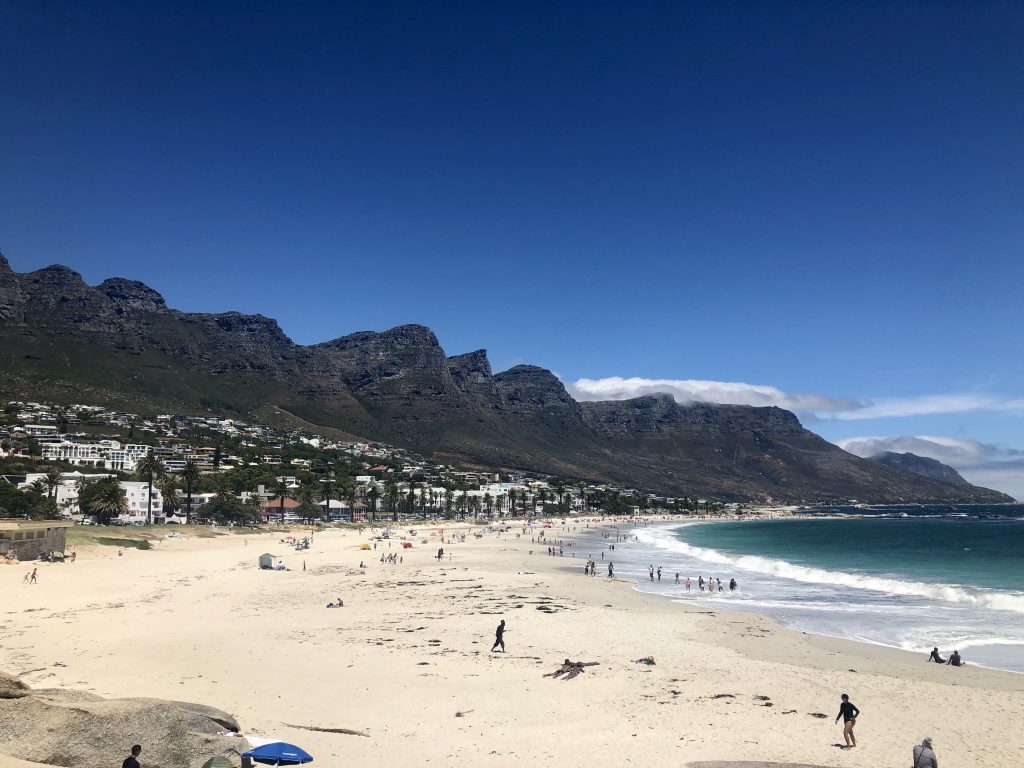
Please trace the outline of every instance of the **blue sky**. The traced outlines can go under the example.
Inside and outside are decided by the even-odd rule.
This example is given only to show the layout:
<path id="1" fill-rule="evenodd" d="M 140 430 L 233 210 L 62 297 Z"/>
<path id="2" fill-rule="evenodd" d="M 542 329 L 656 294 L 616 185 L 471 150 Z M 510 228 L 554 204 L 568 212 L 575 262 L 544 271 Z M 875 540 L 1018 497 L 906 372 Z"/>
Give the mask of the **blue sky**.
<path id="1" fill-rule="evenodd" d="M 497 370 L 525 361 L 554 369 L 581 397 L 627 396 L 659 384 L 678 396 L 787 405 L 828 440 L 933 436 L 950 442 L 943 457 L 969 472 L 998 472 L 1000 486 L 1024 497 L 1024 358 L 1020 353 L 1024 270 L 1024 6 L 1012 3 L 222 3 L 50 4 L 0 1 L 0 246 L 19 272 L 65 262 L 95 283 L 112 274 L 142 279 L 182 310 L 238 310 L 271 315 L 302 344 L 413 321 L 432 326 L 450 354 L 486 346 Z M 935 441 L 914 445 L 939 456 Z"/>

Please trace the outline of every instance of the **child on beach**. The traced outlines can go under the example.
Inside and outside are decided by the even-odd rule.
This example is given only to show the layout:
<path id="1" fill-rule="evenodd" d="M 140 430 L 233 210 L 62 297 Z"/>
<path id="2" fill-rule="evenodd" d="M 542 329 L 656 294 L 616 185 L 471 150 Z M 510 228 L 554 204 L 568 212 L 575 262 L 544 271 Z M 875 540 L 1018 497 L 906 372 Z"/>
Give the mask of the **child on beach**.
<path id="1" fill-rule="evenodd" d="M 844 721 L 844 726 L 843 733 L 846 744 L 844 748 L 851 748 L 856 747 L 856 741 L 853 731 L 857 718 L 860 714 L 859 710 L 853 703 L 849 701 L 849 696 L 844 693 L 841 696 L 841 702 L 839 712 L 834 722 L 838 723 L 840 716 Z"/>

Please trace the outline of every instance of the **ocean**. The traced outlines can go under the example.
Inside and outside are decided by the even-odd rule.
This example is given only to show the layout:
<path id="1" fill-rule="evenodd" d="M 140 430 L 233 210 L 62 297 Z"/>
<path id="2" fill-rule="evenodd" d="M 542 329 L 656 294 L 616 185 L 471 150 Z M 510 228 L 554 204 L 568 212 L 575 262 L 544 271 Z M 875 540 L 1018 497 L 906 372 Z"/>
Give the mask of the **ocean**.
<path id="1" fill-rule="evenodd" d="M 598 563 L 603 567 L 612 558 L 617 576 L 635 578 L 639 590 L 659 593 L 676 600 L 769 614 L 786 626 L 813 633 L 882 644 L 925 654 L 937 645 L 945 657 L 955 648 L 970 663 L 1024 673 L 1024 508 L 1003 508 L 1000 513 L 1017 515 L 1012 519 L 937 518 L 920 515 L 898 520 L 867 515 L 852 519 L 793 519 L 676 523 L 630 529 L 638 540 L 621 543 Z M 697 592 L 698 576 L 721 578 L 725 592 Z M 691 593 L 674 583 L 675 572 L 694 581 Z M 648 565 L 662 568 L 661 582 L 648 580 Z M 727 583 L 735 577 L 740 589 L 730 594 Z"/>

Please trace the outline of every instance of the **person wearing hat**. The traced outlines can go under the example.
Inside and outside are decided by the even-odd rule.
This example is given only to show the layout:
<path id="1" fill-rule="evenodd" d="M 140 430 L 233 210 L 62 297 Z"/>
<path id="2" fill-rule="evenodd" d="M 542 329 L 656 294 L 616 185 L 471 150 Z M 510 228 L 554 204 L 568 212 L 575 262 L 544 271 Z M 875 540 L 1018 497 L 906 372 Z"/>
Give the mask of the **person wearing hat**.
<path id="1" fill-rule="evenodd" d="M 932 741 L 930 737 L 925 737 L 920 744 L 913 748 L 914 764 L 914 768 L 938 768 L 937 758 L 932 748 Z"/>

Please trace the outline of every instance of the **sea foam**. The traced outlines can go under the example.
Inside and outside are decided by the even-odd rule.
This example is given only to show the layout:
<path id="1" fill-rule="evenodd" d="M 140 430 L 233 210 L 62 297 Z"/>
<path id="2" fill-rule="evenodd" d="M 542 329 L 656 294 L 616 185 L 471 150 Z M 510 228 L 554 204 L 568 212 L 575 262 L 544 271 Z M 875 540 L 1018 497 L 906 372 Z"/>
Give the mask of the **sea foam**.
<path id="1" fill-rule="evenodd" d="M 932 584 L 867 574 L 862 574 L 797 565 L 784 560 L 750 555 L 732 555 L 708 548 L 694 546 L 675 538 L 672 529 L 658 528 L 646 528 L 635 531 L 635 535 L 644 543 L 711 563 L 736 567 L 747 571 L 810 584 L 839 586 L 910 597 L 923 597 L 963 605 L 970 605 L 1024 614 L 1024 594 L 972 588 L 953 584 Z"/>

